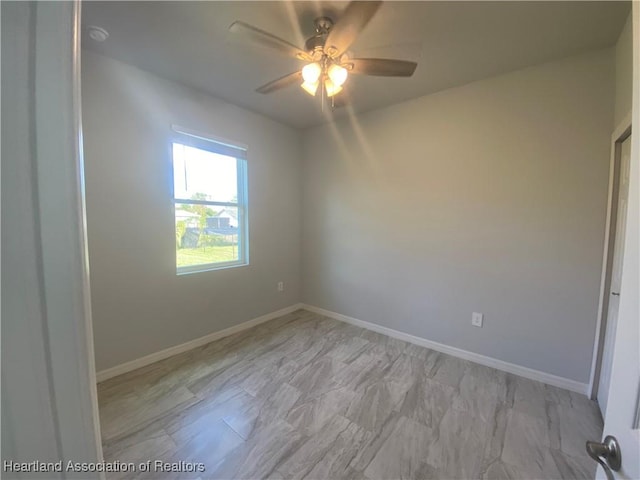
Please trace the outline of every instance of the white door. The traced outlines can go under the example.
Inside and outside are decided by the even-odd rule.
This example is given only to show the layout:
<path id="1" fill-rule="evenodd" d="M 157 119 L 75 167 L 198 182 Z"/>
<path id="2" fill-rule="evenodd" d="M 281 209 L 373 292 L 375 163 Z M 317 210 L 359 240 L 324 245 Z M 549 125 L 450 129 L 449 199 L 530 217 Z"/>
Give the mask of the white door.
<path id="1" fill-rule="evenodd" d="M 620 299 L 620 290 L 622 278 L 622 261 L 624 257 L 624 249 L 626 225 L 627 208 L 631 146 L 631 135 L 621 144 L 620 153 L 618 194 L 615 235 L 614 252 L 609 293 L 609 298 L 607 318 L 601 371 L 597 397 L 603 416 L 606 415 L 615 337 Z"/>
<path id="2" fill-rule="evenodd" d="M 640 479 L 640 444 L 639 415 L 640 361 L 640 287 L 639 272 L 640 256 L 639 252 L 640 196 L 640 137 L 639 133 L 640 119 L 640 33 L 640 2 L 633 2 L 633 100 L 632 131 L 629 187 L 627 207 L 624 257 L 622 261 L 622 275 L 619 293 L 617 323 L 613 343 L 613 354 L 603 436 L 611 435 L 617 439 L 621 453 L 621 465 L 619 470 L 612 473 L 615 478 L 627 480 Z M 599 479 L 605 478 L 605 471 L 599 466 L 597 475 Z"/>

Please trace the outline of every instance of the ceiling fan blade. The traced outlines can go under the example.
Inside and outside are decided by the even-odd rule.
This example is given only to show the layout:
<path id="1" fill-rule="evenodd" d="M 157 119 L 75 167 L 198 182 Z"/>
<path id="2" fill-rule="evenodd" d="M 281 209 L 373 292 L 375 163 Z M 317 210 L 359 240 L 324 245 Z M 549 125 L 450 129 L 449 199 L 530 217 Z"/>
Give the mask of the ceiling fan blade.
<path id="1" fill-rule="evenodd" d="M 366 26 L 382 4 L 382 1 L 351 1 L 344 12 L 330 32 L 325 43 L 324 49 L 327 54 L 334 58 L 343 54 L 356 39 L 359 34 Z"/>
<path id="2" fill-rule="evenodd" d="M 417 63 L 403 60 L 368 58 L 356 58 L 347 60 L 346 65 L 352 65 L 352 68 L 347 68 L 350 73 L 356 74 L 380 76 L 408 77 L 412 76 L 417 66 Z"/>
<path id="3" fill-rule="evenodd" d="M 255 27 L 240 21 L 236 21 L 229 26 L 229 31 L 233 33 L 247 41 L 251 42 L 258 45 L 276 50 L 281 53 L 302 60 L 310 61 L 311 57 L 307 53 L 294 45 L 282 39 Z"/>
<path id="4" fill-rule="evenodd" d="M 256 92 L 264 94 L 267 94 L 280 89 L 285 88 L 295 83 L 298 83 L 302 81 L 302 75 L 300 71 L 291 73 L 279 78 L 264 85 L 256 89 Z"/>

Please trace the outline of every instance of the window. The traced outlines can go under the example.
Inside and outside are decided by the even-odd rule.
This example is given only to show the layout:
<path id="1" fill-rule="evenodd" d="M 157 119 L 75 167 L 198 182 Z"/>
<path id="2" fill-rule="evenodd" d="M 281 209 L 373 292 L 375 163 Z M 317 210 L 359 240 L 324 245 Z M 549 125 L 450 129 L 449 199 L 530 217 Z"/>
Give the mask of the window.
<path id="1" fill-rule="evenodd" d="M 177 273 L 189 273 L 248 264 L 246 148 L 232 145 L 174 128 L 176 132 L 172 145 Z"/>

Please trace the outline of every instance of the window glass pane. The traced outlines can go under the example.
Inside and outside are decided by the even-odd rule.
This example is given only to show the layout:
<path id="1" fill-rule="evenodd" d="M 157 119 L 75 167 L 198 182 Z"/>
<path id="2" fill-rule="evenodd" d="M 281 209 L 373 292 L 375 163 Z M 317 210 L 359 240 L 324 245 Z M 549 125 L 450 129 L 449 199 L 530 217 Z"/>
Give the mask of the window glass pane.
<path id="1" fill-rule="evenodd" d="M 176 199 L 196 200 L 206 200 L 220 202 L 237 202 L 238 197 L 237 186 L 237 162 L 235 158 L 210 152 L 178 143 L 173 143 L 174 193 Z"/>
<path id="2" fill-rule="evenodd" d="M 238 207 L 232 207 L 209 205 L 175 203 L 176 249 L 177 267 L 184 267 L 205 264 L 211 264 L 236 261 L 240 260 L 239 251 L 239 234 Z"/>

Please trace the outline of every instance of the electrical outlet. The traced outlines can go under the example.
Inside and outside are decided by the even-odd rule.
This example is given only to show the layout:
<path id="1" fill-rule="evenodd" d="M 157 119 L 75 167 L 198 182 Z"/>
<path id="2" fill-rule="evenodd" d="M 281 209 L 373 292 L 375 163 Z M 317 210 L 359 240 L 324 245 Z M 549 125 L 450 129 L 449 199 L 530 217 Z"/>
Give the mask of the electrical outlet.
<path id="1" fill-rule="evenodd" d="M 472 314 L 472 318 L 471 323 L 473 326 L 480 327 L 480 329 L 483 325 L 483 313 L 474 312 Z"/>
<path id="2" fill-rule="evenodd" d="M 281 281 L 280 280 L 277 284 L 277 289 L 279 292 L 283 292 L 284 290 L 284 283 Z"/>

